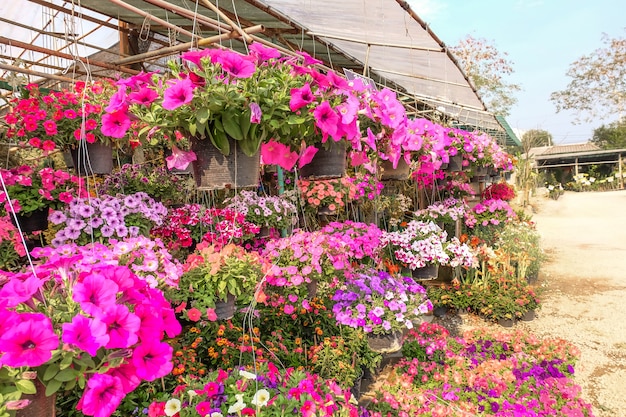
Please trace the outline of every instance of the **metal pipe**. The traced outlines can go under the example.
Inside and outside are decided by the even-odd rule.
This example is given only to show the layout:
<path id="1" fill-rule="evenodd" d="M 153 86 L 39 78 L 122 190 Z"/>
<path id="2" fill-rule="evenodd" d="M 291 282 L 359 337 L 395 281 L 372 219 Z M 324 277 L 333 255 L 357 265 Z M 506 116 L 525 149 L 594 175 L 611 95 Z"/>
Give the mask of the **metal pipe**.
<path id="1" fill-rule="evenodd" d="M 72 82 L 76 81 L 71 78 L 60 76 L 53 74 L 49 74 L 43 73 L 36 71 L 18 67 L 8 64 L 0 63 L 0 69 L 36 76 L 55 80 L 64 82 L 68 82 L 72 83 Z"/>
<path id="2" fill-rule="evenodd" d="M 151 20 L 157 23 L 175 31 L 188 36 L 193 40 L 197 36 L 192 33 L 168 22 L 140 9 L 125 2 L 121 0 L 108 0 L 108 1 L 139 15 Z"/>
<path id="3" fill-rule="evenodd" d="M 0 44 L 3 44 L 33 51 L 66 59 L 70 61 L 78 60 L 86 64 L 127 73 L 133 75 L 137 74 L 140 72 L 126 68 L 120 67 L 116 65 L 104 62 L 91 60 L 86 58 L 76 56 L 76 57 L 69 54 L 56 51 L 14 40 L 1 36 L 0 37 Z"/>
<path id="4" fill-rule="evenodd" d="M 240 36 L 238 32 L 234 31 L 218 35 L 201 39 L 196 42 L 189 42 L 180 44 L 170 47 L 163 48 L 141 54 L 135 55 L 113 62 L 118 65 L 125 65 L 143 61 L 148 58 L 153 58 L 168 55 L 172 53 L 187 50 L 195 45 L 204 46 L 221 41 L 222 40 L 236 38 Z M 264 31 L 265 28 L 261 25 L 256 25 L 243 30 L 252 33 L 256 33 Z"/>
<path id="5" fill-rule="evenodd" d="M 229 24 L 231 28 L 240 33 L 241 36 L 246 42 L 251 43 L 252 38 L 244 32 L 240 26 L 234 22 L 224 13 L 217 7 L 207 0 L 201 0 L 202 3 L 208 8 L 216 13 L 223 18 L 225 22 Z"/>

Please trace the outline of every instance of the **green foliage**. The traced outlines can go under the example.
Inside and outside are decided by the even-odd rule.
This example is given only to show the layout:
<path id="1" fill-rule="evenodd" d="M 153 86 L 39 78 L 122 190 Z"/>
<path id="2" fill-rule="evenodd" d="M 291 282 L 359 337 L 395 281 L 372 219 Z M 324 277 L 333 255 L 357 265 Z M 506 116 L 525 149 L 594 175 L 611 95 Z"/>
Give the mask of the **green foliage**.
<path id="1" fill-rule="evenodd" d="M 591 142 L 603 149 L 622 149 L 626 148 L 626 117 L 607 125 L 603 125 L 594 130 Z"/>
<path id="2" fill-rule="evenodd" d="M 525 132 L 522 136 L 522 145 L 524 149 L 536 147 L 546 146 L 550 146 L 554 143 L 553 140 L 552 134 L 545 130 L 539 129 L 532 129 Z"/>

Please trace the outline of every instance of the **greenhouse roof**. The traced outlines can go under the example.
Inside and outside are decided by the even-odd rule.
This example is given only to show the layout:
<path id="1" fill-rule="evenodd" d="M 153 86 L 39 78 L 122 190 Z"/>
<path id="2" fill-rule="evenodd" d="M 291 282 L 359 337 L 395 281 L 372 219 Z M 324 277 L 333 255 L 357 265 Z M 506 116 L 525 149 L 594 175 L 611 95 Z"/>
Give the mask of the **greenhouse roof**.
<path id="1" fill-rule="evenodd" d="M 237 0 L 211 2 L 204 0 L 14 0 L 0 4 L 1 27 L 0 40 L 0 79 L 12 83 L 16 77 L 28 77 L 30 82 L 47 78 L 47 83 L 71 80 L 89 74 L 93 76 L 110 76 L 119 72 L 134 73 L 151 65 L 163 65 L 165 60 L 177 56 L 176 44 L 217 43 L 244 53 L 249 43 L 254 41 L 272 45 L 287 53 L 303 51 L 322 61 L 324 66 L 354 76 L 366 76 L 379 85 L 395 89 L 406 106 L 416 116 L 445 118 L 452 123 L 507 134 L 506 129 L 485 107 L 472 85 L 442 41 L 437 37 L 404 0 L 345 1 L 329 0 Z"/>

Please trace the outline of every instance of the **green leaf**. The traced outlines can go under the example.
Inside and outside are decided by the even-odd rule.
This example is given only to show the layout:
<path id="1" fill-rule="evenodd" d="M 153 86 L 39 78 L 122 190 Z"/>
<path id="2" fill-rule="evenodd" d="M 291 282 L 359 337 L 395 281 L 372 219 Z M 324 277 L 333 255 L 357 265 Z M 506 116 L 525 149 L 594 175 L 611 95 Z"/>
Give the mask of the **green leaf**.
<path id="1" fill-rule="evenodd" d="M 211 132 L 213 138 L 212 142 L 224 155 L 228 156 L 230 153 L 230 144 L 226 135 L 223 130 L 219 130 L 216 125 Z"/>
<path id="2" fill-rule="evenodd" d="M 62 382 L 58 380 L 54 379 L 47 383 L 46 388 L 45 394 L 46 396 L 50 396 L 55 393 L 59 390 L 62 384 Z"/>
<path id="3" fill-rule="evenodd" d="M 59 372 L 54 378 L 54 380 L 65 382 L 70 381 L 76 378 L 77 377 L 77 373 L 74 369 L 70 368 L 68 368 Z"/>
<path id="4" fill-rule="evenodd" d="M 209 119 L 210 112 L 209 114 L 209 109 L 205 107 L 198 110 L 196 114 L 197 121 L 202 124 L 207 124 L 207 123 Z"/>
<path id="5" fill-rule="evenodd" d="M 64 357 L 60 363 L 59 367 L 62 371 L 63 370 L 67 368 L 72 364 L 73 360 L 73 356 L 69 355 L 68 355 Z"/>
<path id="6" fill-rule="evenodd" d="M 251 124 L 250 120 L 252 112 L 249 108 L 247 110 L 242 113 L 239 117 L 239 122 L 240 128 L 242 132 L 243 138 L 244 141 L 250 138 L 248 135 L 249 135 Z"/>
<path id="7" fill-rule="evenodd" d="M 197 131 L 197 127 L 195 123 L 189 123 L 187 129 L 192 136 L 195 136 Z"/>
<path id="8" fill-rule="evenodd" d="M 234 139 L 240 141 L 244 139 L 243 133 L 239 124 L 239 116 L 234 114 L 222 118 L 222 124 L 226 133 Z"/>
<path id="9" fill-rule="evenodd" d="M 32 380 L 28 380 L 20 379 L 15 382 L 17 389 L 21 392 L 25 394 L 35 394 L 36 392 L 36 388 Z"/>
<path id="10" fill-rule="evenodd" d="M 43 375 L 43 379 L 44 381 L 48 381 L 54 378 L 54 376 L 58 373 L 60 368 L 57 364 L 52 364 L 47 367 L 47 368 Z"/>

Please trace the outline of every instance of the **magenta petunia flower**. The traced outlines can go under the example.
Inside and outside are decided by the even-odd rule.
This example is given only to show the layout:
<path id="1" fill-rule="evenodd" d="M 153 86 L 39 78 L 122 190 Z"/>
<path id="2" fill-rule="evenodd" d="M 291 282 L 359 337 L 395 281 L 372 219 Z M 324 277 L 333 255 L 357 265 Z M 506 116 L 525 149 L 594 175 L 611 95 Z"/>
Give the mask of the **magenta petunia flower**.
<path id="1" fill-rule="evenodd" d="M 311 90 L 309 83 L 306 83 L 303 87 L 299 88 L 291 89 L 290 94 L 291 94 L 290 103 L 290 109 L 294 112 L 303 107 L 314 101 L 315 98 Z"/>
<path id="2" fill-rule="evenodd" d="M 0 306 L 13 307 L 33 297 L 44 284 L 43 280 L 33 275 L 29 276 L 25 279 L 23 279 L 25 274 L 13 275 L 8 282 L 0 289 Z"/>
<path id="3" fill-rule="evenodd" d="M 123 110 L 126 106 L 127 95 L 126 92 L 126 88 L 124 85 L 120 85 L 117 92 L 110 97 L 109 104 L 105 109 L 106 113 L 111 113 Z"/>
<path id="4" fill-rule="evenodd" d="M 173 367 L 171 359 L 173 350 L 169 344 L 152 340 L 152 342 L 145 341 L 134 350 L 132 359 L 132 363 L 135 367 L 137 376 L 148 381 L 152 381 L 157 378 L 164 376 L 170 373 Z"/>
<path id="5" fill-rule="evenodd" d="M 140 104 L 141 105 L 148 106 L 154 101 L 158 98 L 158 93 L 152 89 L 147 87 L 143 87 L 138 91 L 129 94 L 129 99 L 130 103 Z"/>
<path id="6" fill-rule="evenodd" d="M 250 122 L 254 124 L 257 124 L 261 122 L 262 112 L 261 108 L 258 104 L 253 102 L 249 105 L 251 112 Z"/>
<path id="7" fill-rule="evenodd" d="M 322 132 L 324 139 L 330 136 L 335 140 L 339 140 L 339 138 L 336 138 L 338 130 L 337 127 L 340 122 L 340 117 L 338 115 L 327 101 L 325 101 L 318 105 L 314 111 L 314 115 L 316 120 L 316 125 Z"/>
<path id="8" fill-rule="evenodd" d="M 211 55 L 211 49 L 203 49 L 201 50 L 188 51 L 180 55 L 183 60 L 191 62 L 197 66 L 197 67 L 202 68 L 201 61 L 202 58 L 207 57 Z"/>
<path id="9" fill-rule="evenodd" d="M 105 348 L 110 349 L 130 347 L 138 341 L 138 337 L 137 333 L 141 324 L 141 320 L 135 314 L 131 313 L 125 305 L 116 305 L 109 307 L 102 318 L 102 321 L 107 325 L 107 329 L 110 339 Z"/>
<path id="10" fill-rule="evenodd" d="M 278 165 L 287 170 L 291 170 L 297 161 L 299 157 L 298 153 L 292 152 L 289 146 L 275 141 L 270 141 L 261 145 L 261 154 L 264 165 Z"/>
<path id="11" fill-rule="evenodd" d="M 167 169 L 179 169 L 183 170 L 187 168 L 190 163 L 197 160 L 196 154 L 192 151 L 185 151 L 181 150 L 175 146 L 172 146 L 172 154 L 166 158 Z"/>
<path id="12" fill-rule="evenodd" d="M 141 379 L 137 376 L 135 367 L 131 364 L 124 363 L 118 367 L 110 369 L 106 374 L 115 377 L 119 379 L 124 393 L 129 393 L 139 386 Z"/>
<path id="13" fill-rule="evenodd" d="M 28 313 L 18 315 L 21 321 L 17 324 L 6 330 L 0 337 L 0 345 L 4 355 L 0 358 L 0 362 L 4 365 L 12 367 L 30 366 L 34 367 L 42 365 L 52 357 L 52 350 L 59 348 L 59 341 L 58 337 L 54 332 L 49 318 L 42 314 L 38 313 Z"/>
<path id="14" fill-rule="evenodd" d="M 125 110 L 118 110 L 111 113 L 107 113 L 102 116 L 102 122 L 101 131 L 104 136 L 115 138 L 123 138 L 130 127 L 131 123 L 130 119 L 128 115 Z"/>
<path id="15" fill-rule="evenodd" d="M 301 151 L 299 162 L 299 167 L 301 168 L 311 162 L 314 157 L 317 153 L 319 149 L 313 146 L 308 146 Z"/>
<path id="16" fill-rule="evenodd" d="M 117 377 L 105 374 L 94 374 L 89 380 L 83 395 L 76 408 L 84 413 L 83 414 L 96 417 L 109 417 L 118 407 L 125 395 L 122 389 L 120 381 Z"/>
<path id="17" fill-rule="evenodd" d="M 119 288 L 117 284 L 107 279 L 99 273 L 93 273 L 86 276 L 82 281 L 75 284 L 72 297 L 74 301 L 78 302 L 83 310 L 87 313 L 93 316 L 98 317 L 102 316 L 106 310 L 115 305 Z"/>
<path id="18" fill-rule="evenodd" d="M 173 110 L 192 101 L 194 96 L 193 89 L 193 82 L 188 78 L 176 80 L 169 82 L 169 87 L 164 92 L 162 107 L 167 110 Z"/>
<path id="19" fill-rule="evenodd" d="M 216 58 L 217 62 L 221 64 L 224 71 L 237 78 L 248 78 L 252 76 L 256 69 L 255 63 L 251 61 L 250 57 L 245 57 L 235 52 L 225 51 Z"/>
<path id="20" fill-rule="evenodd" d="M 92 356 L 96 356 L 98 349 L 104 346 L 108 343 L 109 339 L 107 332 L 107 326 L 97 318 L 91 319 L 81 315 L 76 315 L 71 322 L 62 324 L 63 333 L 62 334 L 62 341 L 87 352 Z"/>
<path id="21" fill-rule="evenodd" d="M 249 46 L 250 53 L 257 56 L 259 61 L 266 61 L 273 58 L 279 58 L 281 55 L 280 51 L 274 48 L 264 46 L 263 44 L 256 42 Z"/>

